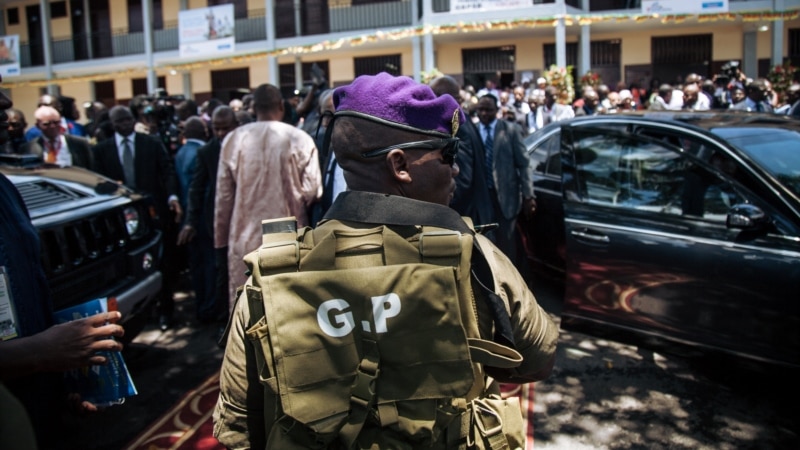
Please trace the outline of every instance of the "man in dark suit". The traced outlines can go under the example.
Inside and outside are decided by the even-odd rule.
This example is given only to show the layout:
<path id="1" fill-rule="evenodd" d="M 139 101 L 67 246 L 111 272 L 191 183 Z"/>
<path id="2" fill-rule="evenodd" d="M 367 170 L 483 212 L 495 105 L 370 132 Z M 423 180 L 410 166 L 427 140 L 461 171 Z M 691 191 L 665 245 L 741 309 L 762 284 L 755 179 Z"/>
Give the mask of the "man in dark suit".
<path id="1" fill-rule="evenodd" d="M 459 172 L 455 179 L 456 183 L 456 190 L 450 206 L 457 211 L 460 215 L 470 217 L 476 226 L 485 225 L 495 221 L 492 203 L 489 196 L 489 192 L 486 182 L 486 172 L 484 150 L 477 130 L 470 121 L 466 121 L 458 130 L 456 136 L 459 140 L 459 148 L 456 163 L 459 168 Z M 457 82 L 451 76 L 441 76 L 431 81 L 430 86 L 437 96 L 448 94 L 460 103 L 460 88 Z"/>
<path id="2" fill-rule="evenodd" d="M 27 142 L 24 135 L 27 124 L 24 113 L 17 109 L 12 108 L 6 111 L 8 118 L 8 141 L 0 147 L 0 153 L 20 154 L 22 150 L 22 146 Z"/>
<path id="3" fill-rule="evenodd" d="M 215 277 L 214 302 L 213 306 L 197 313 L 202 320 L 227 322 L 228 304 L 227 248 L 213 249 L 214 208 L 216 189 L 216 178 L 222 142 L 227 134 L 238 126 L 235 112 L 229 106 L 219 106 L 213 111 L 212 118 L 213 139 L 197 150 L 196 165 L 189 188 L 187 207 L 187 217 L 178 237 L 178 244 L 182 245 L 197 240 L 199 235 L 204 244 L 208 239 L 208 244 L 215 253 Z"/>
<path id="4" fill-rule="evenodd" d="M 731 107 L 731 110 L 738 110 L 756 112 L 762 112 L 773 113 L 774 111 L 768 101 L 770 88 L 769 90 L 768 80 L 761 78 L 751 81 L 746 87 L 746 96 L 745 100 L 738 103 Z"/>
<path id="5" fill-rule="evenodd" d="M 520 211 L 529 219 L 537 209 L 533 188 L 532 173 L 530 169 L 530 162 L 519 127 L 503 120 L 497 120 L 497 99 L 490 93 L 480 98 L 477 107 L 477 112 L 479 120 L 478 129 L 483 146 L 486 180 L 494 218 L 499 226 L 490 237 L 494 239 L 497 245 L 515 264 L 522 271 L 526 266 L 526 255 L 520 250 L 522 246 L 520 237 L 516 231 L 516 222 Z"/>
<path id="6" fill-rule="evenodd" d="M 176 224 L 182 220 L 182 212 L 177 195 L 177 183 L 171 161 L 164 146 L 160 140 L 145 134 L 134 132 L 135 119 L 130 109 L 124 106 L 115 106 L 108 113 L 115 131 L 113 138 L 104 140 L 94 148 L 94 171 L 113 179 L 117 180 L 137 191 L 151 195 L 159 220 L 159 224 L 164 234 L 165 251 L 162 271 L 164 275 L 166 288 L 160 305 L 160 327 L 165 331 L 170 325 L 172 314 L 172 294 L 176 286 L 180 268 L 174 259 L 177 236 Z"/>
<path id="7" fill-rule="evenodd" d="M 20 154 L 34 154 L 40 156 L 45 162 L 62 166 L 75 166 L 92 169 L 92 154 L 90 142 L 83 138 L 66 134 L 62 127 L 61 116 L 55 108 L 48 106 L 41 106 L 35 111 L 36 127 L 41 131 L 41 135 L 27 142 L 20 147 Z"/>

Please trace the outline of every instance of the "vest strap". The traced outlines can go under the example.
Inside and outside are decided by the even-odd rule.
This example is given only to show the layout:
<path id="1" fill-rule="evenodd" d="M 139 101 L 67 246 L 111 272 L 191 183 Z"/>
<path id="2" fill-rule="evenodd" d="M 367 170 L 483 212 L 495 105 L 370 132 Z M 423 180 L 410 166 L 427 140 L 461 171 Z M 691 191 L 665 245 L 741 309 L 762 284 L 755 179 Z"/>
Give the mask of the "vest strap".
<path id="1" fill-rule="evenodd" d="M 285 272 L 289 270 L 298 271 L 301 256 L 296 221 L 294 217 L 262 220 L 262 245 L 258 251 L 258 265 L 262 276 Z"/>
<path id="2" fill-rule="evenodd" d="M 509 446 L 508 441 L 503 432 L 503 422 L 501 416 L 481 399 L 476 399 L 472 401 L 472 420 L 474 424 L 474 428 L 480 435 L 488 445 L 488 449 L 495 450 L 508 450 Z"/>
<path id="3" fill-rule="evenodd" d="M 521 354 L 514 349 L 504 345 L 498 344 L 492 341 L 474 338 L 470 338 L 468 341 L 470 351 L 470 355 L 473 361 L 477 362 L 489 367 L 504 368 L 504 369 L 518 367 L 523 361 Z"/>
<path id="4" fill-rule="evenodd" d="M 423 262 L 438 265 L 459 267 L 460 259 L 462 251 L 462 235 L 459 231 L 440 229 L 442 228 L 423 226 L 419 239 L 419 251 Z"/>
<path id="5" fill-rule="evenodd" d="M 351 394 L 350 401 L 351 409 L 347 422 L 341 429 L 339 434 L 343 439 L 347 448 L 352 448 L 364 424 L 375 401 L 375 382 L 380 373 L 379 364 L 380 358 L 377 341 L 364 338 L 362 342 L 364 355 L 358 367 L 355 380 L 351 386 Z"/>

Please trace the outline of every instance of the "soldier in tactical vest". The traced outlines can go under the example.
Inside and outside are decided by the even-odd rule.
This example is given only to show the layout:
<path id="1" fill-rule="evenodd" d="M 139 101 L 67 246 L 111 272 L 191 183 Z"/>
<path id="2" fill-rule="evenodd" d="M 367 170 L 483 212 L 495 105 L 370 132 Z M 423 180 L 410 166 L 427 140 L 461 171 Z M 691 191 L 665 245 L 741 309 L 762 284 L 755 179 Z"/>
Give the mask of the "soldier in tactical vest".
<path id="1" fill-rule="evenodd" d="M 526 383 L 545 379 L 553 368 L 558 330 L 507 257 L 448 206 L 454 195 L 458 144 L 455 134 L 466 118 L 450 95 L 436 96 L 427 85 L 382 73 L 375 76 L 362 76 L 333 92 L 336 110 L 326 136 L 343 170 L 349 191 L 340 194 L 317 227 L 297 230 L 294 219 L 262 221 L 263 245 L 244 258 L 251 276 L 240 292 L 232 317 L 220 379 L 221 392 L 214 414 L 214 434 L 227 448 L 311 449 L 411 449 L 415 448 L 460 449 L 521 448 L 526 443 L 518 400 L 501 398 L 497 382 Z"/>

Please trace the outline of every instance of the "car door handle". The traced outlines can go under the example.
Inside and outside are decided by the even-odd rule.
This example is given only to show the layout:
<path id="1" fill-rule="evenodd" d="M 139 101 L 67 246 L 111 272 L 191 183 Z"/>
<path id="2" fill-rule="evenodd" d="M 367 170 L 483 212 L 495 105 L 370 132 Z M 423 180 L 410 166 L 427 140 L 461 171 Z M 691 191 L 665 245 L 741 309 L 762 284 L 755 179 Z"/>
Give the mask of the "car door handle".
<path id="1" fill-rule="evenodd" d="M 581 230 L 571 230 L 570 234 L 577 237 L 592 241 L 603 243 L 609 243 L 610 241 L 609 237 L 605 235 L 597 234 L 589 232 L 586 228 Z"/>

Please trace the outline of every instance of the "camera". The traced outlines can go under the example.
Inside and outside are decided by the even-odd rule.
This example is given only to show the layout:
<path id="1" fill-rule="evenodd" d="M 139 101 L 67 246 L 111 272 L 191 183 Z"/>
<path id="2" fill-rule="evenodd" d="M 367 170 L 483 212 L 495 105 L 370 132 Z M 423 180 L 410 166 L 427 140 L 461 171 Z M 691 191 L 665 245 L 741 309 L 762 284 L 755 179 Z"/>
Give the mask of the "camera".
<path id="1" fill-rule="evenodd" d="M 310 71 L 311 75 L 312 82 L 315 87 L 320 90 L 326 89 L 327 83 L 324 71 L 321 69 L 317 63 L 313 63 Z"/>
<path id="2" fill-rule="evenodd" d="M 721 73 L 716 75 L 715 79 L 718 84 L 722 85 L 726 85 L 732 80 L 738 80 L 740 72 L 740 63 L 737 61 L 730 61 L 721 66 Z"/>
<path id="3" fill-rule="evenodd" d="M 172 96 L 168 95 L 164 89 L 158 89 L 155 93 L 146 99 L 148 103 L 143 110 L 143 115 L 156 125 L 156 131 L 167 148 L 170 154 L 174 154 L 180 146 L 179 133 L 176 116 L 175 105 L 185 99 L 184 95 Z"/>

